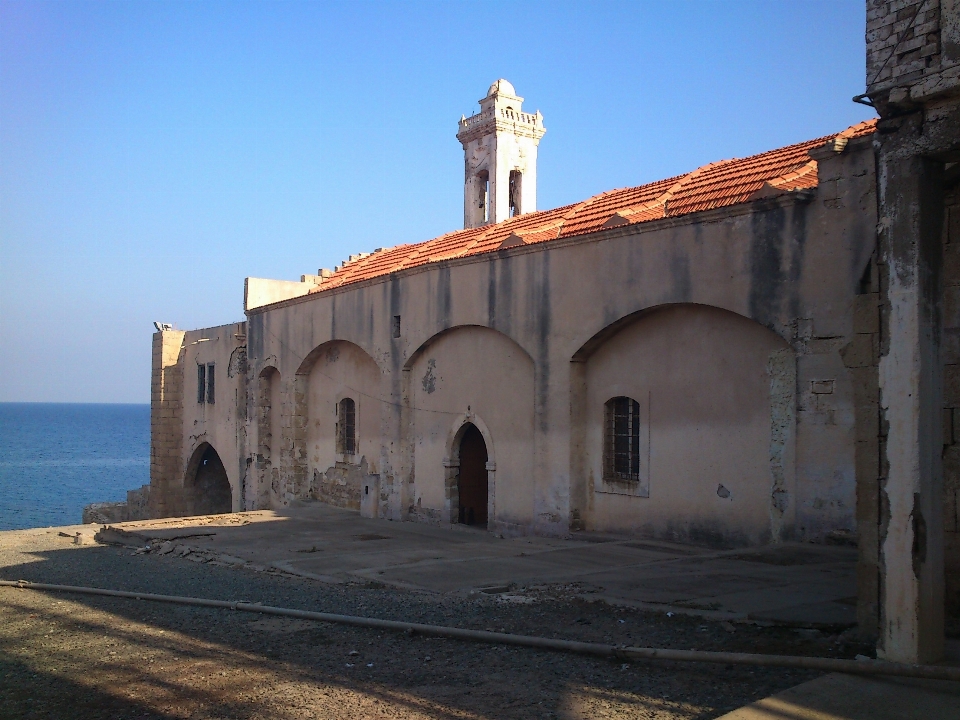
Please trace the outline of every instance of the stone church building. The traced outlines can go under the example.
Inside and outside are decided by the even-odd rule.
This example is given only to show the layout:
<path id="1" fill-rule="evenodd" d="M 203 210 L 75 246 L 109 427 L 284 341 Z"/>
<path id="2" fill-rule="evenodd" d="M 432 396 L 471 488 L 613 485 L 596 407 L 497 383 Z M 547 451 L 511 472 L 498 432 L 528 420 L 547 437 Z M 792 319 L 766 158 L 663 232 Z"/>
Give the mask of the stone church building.
<path id="1" fill-rule="evenodd" d="M 956 119 L 956 10 L 950 3 L 869 1 L 868 37 L 899 37 L 912 49 L 917 28 L 937 38 L 936 61 L 891 76 L 910 53 L 893 54 L 860 101 L 872 103 L 882 118 L 752 157 L 713 162 L 686 174 L 641 186 L 612 190 L 556 210 L 537 210 L 537 149 L 546 131 L 541 113 L 528 114 L 509 81 L 491 84 L 475 116 L 460 119 L 457 136 L 464 150 L 464 228 L 423 243 L 376 248 L 294 282 L 247 278 L 244 290 L 246 322 L 183 332 L 162 325 L 153 342 L 150 509 L 154 517 L 282 507 L 309 498 L 395 521 L 471 524 L 504 534 L 606 531 L 730 548 L 795 540 L 859 544 L 860 627 L 877 637 L 883 655 L 895 659 L 932 658 L 942 646 L 944 575 L 954 605 L 960 475 L 960 244 Z M 940 104 L 939 147 L 922 144 L 931 101 Z M 893 6 L 920 6 L 914 26 L 905 25 Z M 913 98 L 910 82 L 935 88 Z M 875 41 L 870 58 L 887 57 Z"/>

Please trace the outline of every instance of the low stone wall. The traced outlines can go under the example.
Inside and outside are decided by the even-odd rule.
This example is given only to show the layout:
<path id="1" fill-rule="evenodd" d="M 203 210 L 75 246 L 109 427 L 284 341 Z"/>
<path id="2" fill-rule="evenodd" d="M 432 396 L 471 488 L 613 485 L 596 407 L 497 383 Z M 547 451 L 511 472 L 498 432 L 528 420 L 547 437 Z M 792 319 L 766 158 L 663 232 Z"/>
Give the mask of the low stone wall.
<path id="1" fill-rule="evenodd" d="M 150 497 L 150 485 L 143 485 L 139 489 L 127 491 L 127 502 L 94 503 L 84 507 L 82 513 L 82 524 L 109 524 L 121 522 L 150 519 L 149 501 Z"/>

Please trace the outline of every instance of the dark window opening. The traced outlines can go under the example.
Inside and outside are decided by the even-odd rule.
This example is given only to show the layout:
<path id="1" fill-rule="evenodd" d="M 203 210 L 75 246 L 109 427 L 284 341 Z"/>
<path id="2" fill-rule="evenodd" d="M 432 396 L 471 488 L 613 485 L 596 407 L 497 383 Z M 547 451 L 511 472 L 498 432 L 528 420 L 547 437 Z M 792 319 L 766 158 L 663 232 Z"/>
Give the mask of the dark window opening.
<path id="1" fill-rule="evenodd" d="M 604 481 L 640 481 L 640 407 L 637 401 L 627 397 L 614 397 L 605 404 L 605 416 Z"/>
<path id="2" fill-rule="evenodd" d="M 401 335 L 401 315 L 394 315 L 392 323 L 392 338 L 399 338 Z"/>
<path id="3" fill-rule="evenodd" d="M 197 392 L 197 402 L 201 404 L 205 402 L 206 392 L 206 366 L 202 364 L 198 364 L 197 369 L 198 373 L 197 377 L 198 381 Z"/>
<path id="4" fill-rule="evenodd" d="M 207 365 L 206 380 L 207 380 L 206 387 L 206 402 L 209 404 L 214 404 L 215 400 L 215 366 L 212 362 Z"/>
<path id="5" fill-rule="evenodd" d="M 356 414 L 355 401 L 350 398 L 343 398 L 338 405 L 337 440 L 337 452 L 347 455 L 353 455 L 356 451 Z"/>
<path id="6" fill-rule="evenodd" d="M 509 176 L 509 216 L 513 217 L 521 213 L 521 196 L 522 174 L 516 170 L 512 170 Z"/>

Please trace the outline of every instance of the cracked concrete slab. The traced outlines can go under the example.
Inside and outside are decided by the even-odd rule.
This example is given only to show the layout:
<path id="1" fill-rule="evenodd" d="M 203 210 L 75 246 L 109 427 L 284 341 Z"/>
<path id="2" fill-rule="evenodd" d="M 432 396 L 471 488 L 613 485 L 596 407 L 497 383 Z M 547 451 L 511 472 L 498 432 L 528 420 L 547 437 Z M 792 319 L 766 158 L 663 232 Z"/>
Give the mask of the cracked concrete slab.
<path id="1" fill-rule="evenodd" d="M 154 544 L 157 550 L 165 543 L 189 538 L 179 546 L 190 549 L 187 560 L 225 563 L 257 569 L 269 568 L 330 583 L 375 582 L 432 593 L 469 593 L 496 586 L 521 595 L 524 587 L 541 584 L 575 584 L 585 595 L 613 603 L 711 616 L 813 627 L 851 626 L 855 621 L 855 548 L 788 543 L 762 548 L 723 551 L 624 536 L 577 533 L 569 539 L 538 537 L 503 538 L 493 533 L 457 525 L 437 526 L 361 518 L 357 512 L 315 503 L 302 503 L 282 511 L 257 511 L 224 515 L 123 523 L 109 537 L 126 537 L 129 544 Z"/>

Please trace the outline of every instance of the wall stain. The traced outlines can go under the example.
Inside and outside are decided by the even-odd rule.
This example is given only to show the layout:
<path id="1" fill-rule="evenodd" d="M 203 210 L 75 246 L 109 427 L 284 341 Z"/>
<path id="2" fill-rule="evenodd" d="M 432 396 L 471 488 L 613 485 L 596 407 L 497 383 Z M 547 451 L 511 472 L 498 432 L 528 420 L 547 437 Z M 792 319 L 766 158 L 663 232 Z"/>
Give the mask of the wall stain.
<path id="1" fill-rule="evenodd" d="M 775 332 L 779 332 L 779 318 L 785 281 L 782 265 L 782 247 L 785 225 L 785 212 L 783 208 L 771 203 L 771 208 L 754 213 L 751 217 L 750 278 L 749 304 L 751 317 Z"/>
<path id="2" fill-rule="evenodd" d="M 496 267 L 497 261 L 495 257 L 491 255 L 488 259 L 487 266 L 488 279 L 487 296 L 487 326 L 495 329 L 496 325 L 497 286 L 496 279 Z"/>
<path id="3" fill-rule="evenodd" d="M 674 243 L 669 265 L 670 272 L 673 286 L 674 302 L 689 302 L 692 296 L 692 285 L 690 273 L 690 263 L 689 254 L 683 250 L 679 243 Z"/>
<path id="4" fill-rule="evenodd" d="M 261 312 L 257 314 L 251 314 L 248 318 L 248 352 L 250 357 L 255 360 L 263 357 L 264 351 L 264 316 Z"/>
<path id="5" fill-rule="evenodd" d="M 549 423 L 548 414 L 545 410 L 548 404 L 550 376 L 549 345 L 551 326 L 550 253 L 546 252 L 541 254 L 540 263 L 540 271 L 534 300 L 539 303 L 539 311 L 537 315 L 537 345 L 538 349 L 537 368 L 537 401 L 536 406 L 539 410 L 539 419 L 541 431 L 547 432 Z"/>
<path id="6" fill-rule="evenodd" d="M 780 543 L 784 538 L 783 516 L 790 503 L 790 496 L 786 485 L 785 466 L 785 453 L 792 438 L 792 430 L 795 416 L 796 364 L 792 349 L 782 348 L 772 352 L 768 360 L 767 369 L 770 386 L 770 402 L 771 428 L 769 458 L 771 477 L 771 503 L 770 508 L 771 538 L 774 543 Z"/>
<path id="7" fill-rule="evenodd" d="M 422 386 L 425 392 L 432 394 L 436 389 L 437 379 L 438 379 L 435 373 L 436 367 L 436 361 L 433 357 L 427 360 L 427 369 L 421 381 Z"/>
<path id="8" fill-rule="evenodd" d="M 793 247 L 790 262 L 789 279 L 791 291 L 789 313 L 792 318 L 801 317 L 801 304 L 800 297 L 801 285 L 800 281 L 803 271 L 803 267 L 807 237 L 807 219 L 808 205 L 795 204 L 792 209 L 791 218 L 791 226 Z"/>
<path id="9" fill-rule="evenodd" d="M 450 327 L 452 299 L 451 296 L 451 271 L 449 266 L 442 265 L 438 268 L 437 275 L 437 305 L 439 314 L 438 319 L 438 326 L 444 329 Z"/>

